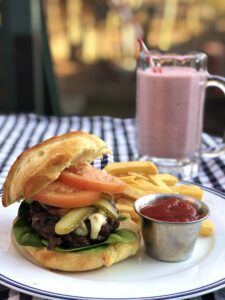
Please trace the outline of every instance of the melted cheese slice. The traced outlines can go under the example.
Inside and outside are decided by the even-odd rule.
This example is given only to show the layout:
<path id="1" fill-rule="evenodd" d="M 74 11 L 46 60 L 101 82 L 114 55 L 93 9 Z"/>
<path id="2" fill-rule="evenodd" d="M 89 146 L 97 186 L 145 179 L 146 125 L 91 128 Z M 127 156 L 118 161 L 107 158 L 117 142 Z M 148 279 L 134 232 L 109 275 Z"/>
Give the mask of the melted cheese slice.
<path id="1" fill-rule="evenodd" d="M 83 220 L 79 225 L 80 226 L 75 229 L 75 233 L 80 236 L 86 236 L 88 234 L 88 230 Z"/>
<path id="2" fill-rule="evenodd" d="M 93 213 L 89 218 L 91 225 L 91 235 L 90 233 L 91 239 L 96 239 L 98 236 L 101 229 L 102 225 L 106 224 L 107 220 L 107 217 L 100 213 Z"/>

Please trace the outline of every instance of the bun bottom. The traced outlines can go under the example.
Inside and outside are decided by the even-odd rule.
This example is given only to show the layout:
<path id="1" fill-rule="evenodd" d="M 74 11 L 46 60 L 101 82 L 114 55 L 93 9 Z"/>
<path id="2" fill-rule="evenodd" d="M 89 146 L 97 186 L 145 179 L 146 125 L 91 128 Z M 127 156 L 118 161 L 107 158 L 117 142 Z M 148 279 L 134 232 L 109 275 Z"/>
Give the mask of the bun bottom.
<path id="1" fill-rule="evenodd" d="M 120 242 L 113 244 L 109 245 L 106 249 L 102 251 L 97 253 L 66 252 L 60 252 L 51 250 L 47 250 L 47 247 L 41 248 L 37 248 L 30 246 L 22 246 L 16 242 L 13 232 L 12 235 L 12 240 L 13 244 L 20 254 L 25 258 L 35 264 L 48 269 L 64 271 L 71 272 L 75 272 L 92 270 L 100 268 L 104 266 L 108 267 L 116 263 L 136 254 L 139 248 L 140 244 L 140 236 L 137 225 L 130 219 L 129 219 L 122 222 L 121 228 L 129 229 L 133 231 L 138 234 L 138 238 L 134 241 L 129 243 Z"/>

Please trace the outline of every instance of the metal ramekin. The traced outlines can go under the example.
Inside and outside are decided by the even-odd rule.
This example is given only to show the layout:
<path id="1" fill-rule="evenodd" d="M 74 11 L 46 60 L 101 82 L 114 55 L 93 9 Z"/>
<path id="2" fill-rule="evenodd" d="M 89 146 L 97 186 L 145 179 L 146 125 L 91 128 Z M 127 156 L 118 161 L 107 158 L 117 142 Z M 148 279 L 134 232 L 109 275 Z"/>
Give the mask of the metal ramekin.
<path id="1" fill-rule="evenodd" d="M 153 258 L 163 261 L 174 262 L 184 261 L 190 257 L 192 253 L 200 228 L 201 222 L 209 216 L 209 209 L 207 205 L 201 201 L 191 197 L 175 194 L 154 194 L 150 195 L 147 195 L 140 198 L 135 201 L 134 206 L 135 211 L 142 217 L 142 232 L 146 253 Z M 175 198 L 188 201 L 199 211 L 201 211 L 204 215 L 201 219 L 189 222 L 169 222 L 156 220 L 145 216 L 139 212 L 145 206 L 158 199 L 163 199 L 165 198 Z"/>

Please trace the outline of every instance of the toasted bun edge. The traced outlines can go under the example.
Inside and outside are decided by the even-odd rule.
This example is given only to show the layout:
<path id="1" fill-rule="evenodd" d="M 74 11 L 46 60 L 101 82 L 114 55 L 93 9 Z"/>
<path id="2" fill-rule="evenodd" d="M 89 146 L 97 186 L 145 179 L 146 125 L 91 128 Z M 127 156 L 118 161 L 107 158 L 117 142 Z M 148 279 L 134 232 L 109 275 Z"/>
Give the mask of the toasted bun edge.
<path id="1" fill-rule="evenodd" d="M 111 150 L 107 147 L 106 143 L 95 135 L 85 132 L 75 131 L 56 136 L 46 140 L 30 148 L 23 151 L 17 158 L 11 167 L 3 186 L 3 193 L 2 202 L 5 207 L 23 198 L 28 198 L 45 188 L 50 183 L 57 179 L 63 170 L 68 167 L 77 163 L 89 163 L 95 159 L 101 157 L 106 154 L 111 154 Z"/>

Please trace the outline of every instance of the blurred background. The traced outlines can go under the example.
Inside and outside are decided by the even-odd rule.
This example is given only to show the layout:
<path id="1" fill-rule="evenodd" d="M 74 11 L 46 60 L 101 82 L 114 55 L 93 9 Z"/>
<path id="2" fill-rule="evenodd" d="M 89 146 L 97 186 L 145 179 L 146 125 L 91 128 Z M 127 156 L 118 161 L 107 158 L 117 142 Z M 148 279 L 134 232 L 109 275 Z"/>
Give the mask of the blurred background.
<path id="1" fill-rule="evenodd" d="M 0 25 L 0 112 L 5 113 L 26 111 L 34 111 L 42 114 L 69 115 L 110 115 L 116 117 L 135 117 L 135 76 L 136 60 L 138 52 L 137 37 L 141 35 L 150 49 L 158 49 L 166 51 L 187 50 L 202 51 L 208 53 L 208 69 L 210 73 L 225 76 L 225 0 L 45 0 L 41 1 L 23 0 L 0 0 L 0 7 L 1 12 Z M 225 100 L 222 92 L 210 87 L 207 91 L 205 110 L 205 131 L 212 134 L 221 135 L 225 127 Z"/>

